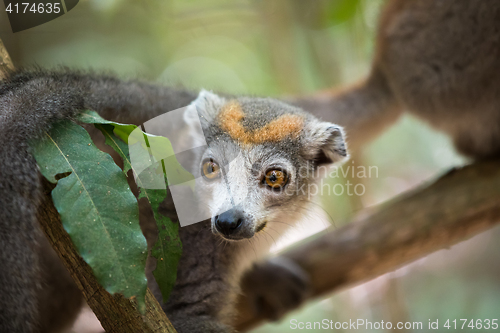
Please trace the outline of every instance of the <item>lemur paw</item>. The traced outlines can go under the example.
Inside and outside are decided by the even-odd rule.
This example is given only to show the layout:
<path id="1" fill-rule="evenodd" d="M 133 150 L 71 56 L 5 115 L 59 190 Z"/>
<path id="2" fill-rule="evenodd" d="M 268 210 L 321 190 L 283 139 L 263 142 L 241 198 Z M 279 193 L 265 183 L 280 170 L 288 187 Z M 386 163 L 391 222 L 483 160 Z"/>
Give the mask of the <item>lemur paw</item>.
<path id="1" fill-rule="evenodd" d="M 309 276 L 303 269 L 290 259 L 279 257 L 269 259 L 263 263 L 257 264 L 243 276 L 242 283 L 243 290 L 256 314 L 271 320 L 278 320 L 286 313 L 291 310 L 299 307 L 307 297 L 311 289 Z"/>

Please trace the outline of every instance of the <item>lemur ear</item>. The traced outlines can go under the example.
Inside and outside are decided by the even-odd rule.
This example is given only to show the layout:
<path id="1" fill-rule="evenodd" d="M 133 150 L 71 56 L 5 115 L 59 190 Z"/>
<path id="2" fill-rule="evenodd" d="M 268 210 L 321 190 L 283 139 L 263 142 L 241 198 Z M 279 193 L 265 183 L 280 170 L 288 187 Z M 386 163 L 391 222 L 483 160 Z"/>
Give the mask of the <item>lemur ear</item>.
<path id="1" fill-rule="evenodd" d="M 185 135 L 185 141 L 194 146 L 206 145 L 204 134 L 202 129 L 205 128 L 212 123 L 219 109 L 226 103 L 225 99 L 209 91 L 202 89 L 195 100 L 194 100 L 187 106 L 183 116 L 184 122 L 189 129 L 188 134 Z"/>
<path id="2" fill-rule="evenodd" d="M 209 91 L 202 89 L 195 100 L 188 106 L 189 111 L 188 114 L 198 114 L 203 125 L 204 122 L 212 123 L 212 122 L 222 106 L 227 102 L 225 98 L 219 96 Z"/>
<path id="3" fill-rule="evenodd" d="M 339 126 L 332 123 L 324 122 L 314 122 L 307 125 L 306 128 L 306 141 L 303 147 L 303 154 L 307 159 L 312 160 L 318 165 L 337 163 L 348 158 L 345 141 L 344 142 L 345 135 L 343 129 Z"/>

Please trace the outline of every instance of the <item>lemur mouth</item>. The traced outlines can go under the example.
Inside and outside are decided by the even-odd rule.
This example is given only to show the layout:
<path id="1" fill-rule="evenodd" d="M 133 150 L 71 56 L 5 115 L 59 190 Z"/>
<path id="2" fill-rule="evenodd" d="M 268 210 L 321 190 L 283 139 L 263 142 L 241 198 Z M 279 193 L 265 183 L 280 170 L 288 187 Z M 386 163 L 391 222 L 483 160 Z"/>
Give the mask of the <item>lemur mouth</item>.
<path id="1" fill-rule="evenodd" d="M 267 221 L 264 221 L 263 223 L 258 226 L 255 232 L 257 233 L 263 230 L 264 230 L 264 229 L 267 225 Z"/>
<path id="2" fill-rule="evenodd" d="M 252 235 L 244 234 L 225 234 L 216 229 L 217 228 L 212 227 L 212 233 L 217 236 L 218 236 L 224 240 L 231 242 L 238 242 L 247 239 L 252 238 L 253 234 Z"/>
<path id="3" fill-rule="evenodd" d="M 249 239 L 246 237 L 236 236 L 232 236 L 220 235 L 222 238 L 228 241 L 237 242 L 245 239 Z"/>

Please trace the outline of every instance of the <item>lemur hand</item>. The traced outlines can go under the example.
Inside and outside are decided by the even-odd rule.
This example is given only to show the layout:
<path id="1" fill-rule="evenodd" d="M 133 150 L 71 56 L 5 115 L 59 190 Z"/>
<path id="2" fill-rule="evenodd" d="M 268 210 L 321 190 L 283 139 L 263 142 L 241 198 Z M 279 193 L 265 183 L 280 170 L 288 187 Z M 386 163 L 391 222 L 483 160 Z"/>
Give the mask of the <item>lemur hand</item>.
<path id="1" fill-rule="evenodd" d="M 309 294 L 311 288 L 309 276 L 303 269 L 290 259 L 279 257 L 271 258 L 264 262 L 256 265 L 243 276 L 242 281 L 242 286 L 243 290 L 256 314 L 272 320 L 277 320 L 283 316 L 287 312 L 300 306 Z"/>

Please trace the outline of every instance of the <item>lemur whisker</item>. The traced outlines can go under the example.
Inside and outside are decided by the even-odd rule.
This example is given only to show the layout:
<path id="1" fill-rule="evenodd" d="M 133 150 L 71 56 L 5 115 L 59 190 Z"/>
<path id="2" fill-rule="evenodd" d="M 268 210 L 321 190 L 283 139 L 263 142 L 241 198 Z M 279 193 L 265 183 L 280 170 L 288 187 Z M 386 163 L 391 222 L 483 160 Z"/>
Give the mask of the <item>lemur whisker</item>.
<path id="1" fill-rule="evenodd" d="M 258 260 L 258 257 L 254 247 L 254 244 L 252 243 L 252 239 L 245 239 L 250 243 L 250 247 L 251 247 L 253 251 L 255 256 L 255 260 Z"/>
<path id="2" fill-rule="evenodd" d="M 333 218 L 327 210 L 321 205 L 313 201 L 309 202 L 313 204 L 314 204 L 322 209 L 326 214 L 329 218 L 332 224 L 336 227 L 335 222 Z"/>
<path id="3" fill-rule="evenodd" d="M 255 238 L 259 240 L 259 244 L 260 242 L 260 240 L 264 238 L 266 241 L 268 247 L 272 246 L 270 245 L 268 239 L 265 237 L 261 237 L 261 235 L 263 234 L 259 233 L 255 235 Z"/>
<path id="4" fill-rule="evenodd" d="M 326 223 L 322 218 L 321 220 L 325 227 L 328 227 L 332 225 L 336 228 L 337 227 L 334 220 L 331 216 L 324 208 L 319 205 L 318 206 L 322 208 L 325 213 L 329 216 L 329 220 L 332 222 L 330 224 L 326 224 Z M 309 212 L 316 215 L 318 214 L 318 211 L 313 210 L 310 208 L 306 206 L 298 206 L 295 208 L 293 208 L 295 212 L 301 209 Z"/>
<path id="5" fill-rule="evenodd" d="M 273 220 L 271 220 L 270 223 L 279 223 L 284 224 L 292 228 L 296 228 L 298 226 L 290 224 L 285 222 Z"/>
<path id="6" fill-rule="evenodd" d="M 273 236 L 269 233 L 264 230 L 263 229 L 264 235 L 269 235 L 273 241 L 274 245 L 275 245 L 277 244 Z M 273 230 L 273 231 L 277 232 L 274 230 Z"/>

